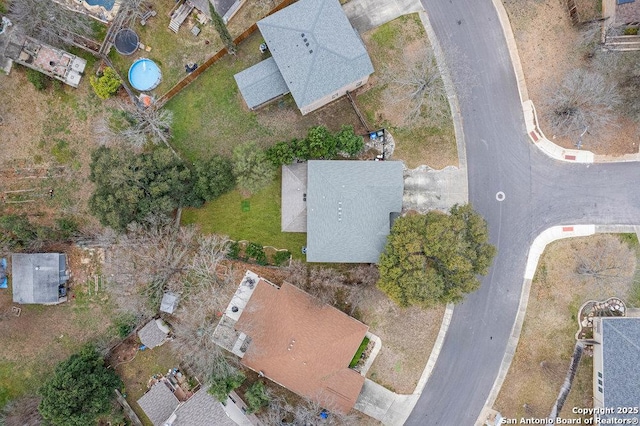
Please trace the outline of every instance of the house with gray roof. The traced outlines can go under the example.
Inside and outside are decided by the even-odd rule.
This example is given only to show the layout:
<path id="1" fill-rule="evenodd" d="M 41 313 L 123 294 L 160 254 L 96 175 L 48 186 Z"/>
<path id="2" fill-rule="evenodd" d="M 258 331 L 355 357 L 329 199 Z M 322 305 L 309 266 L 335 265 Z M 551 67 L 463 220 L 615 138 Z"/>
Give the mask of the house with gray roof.
<path id="1" fill-rule="evenodd" d="M 137 402 L 154 426 L 164 426 L 166 421 L 180 404 L 180 402 L 169 387 L 162 381 L 158 381 L 152 386 L 150 390 L 141 397 Z"/>
<path id="2" fill-rule="evenodd" d="M 248 426 L 252 424 L 239 408 L 235 407 L 236 401 L 228 398 L 226 403 L 233 415 L 233 421 L 229 416 L 220 402 L 208 393 L 208 386 L 204 386 L 185 401 L 181 402 L 170 389 L 164 381 L 157 381 L 137 402 L 154 426 L 234 426 L 239 425 Z M 238 400 L 240 399 L 233 393 Z"/>
<path id="3" fill-rule="evenodd" d="M 235 75 L 236 82 L 245 101 L 250 109 L 255 109 L 290 92 L 301 113 L 304 115 L 342 96 L 366 83 L 374 69 L 363 42 L 346 17 L 338 0 L 300 0 L 295 3 L 259 21 L 257 25 L 271 54 L 271 57 Z"/>
<path id="4" fill-rule="evenodd" d="M 594 318 L 593 325 L 594 338 L 593 353 L 593 408 L 630 407 L 637 407 L 640 400 L 640 371 L 637 367 L 640 363 L 640 318 L 622 317 L 605 317 L 601 318 Z M 615 417 L 630 420 L 638 417 L 638 414 L 631 413 L 627 414 L 614 412 L 615 413 L 598 415 L 600 418 L 607 419 Z"/>
<path id="5" fill-rule="evenodd" d="M 13 299 L 13 303 L 26 304 L 57 304 L 67 300 L 66 291 L 66 284 L 69 278 L 66 266 L 66 255 L 59 253 L 45 253 L 27 254 L 13 254 L 11 259 Z"/>
<path id="6" fill-rule="evenodd" d="M 403 177 L 403 163 L 396 161 L 319 161 L 283 166 L 282 183 L 282 232 L 304 232 L 304 227 L 300 226 L 301 218 L 305 216 L 307 237 L 306 254 L 307 262 L 358 263 L 377 263 L 394 220 L 401 213 L 404 184 Z M 301 166 L 306 168 L 306 174 L 300 171 Z"/>

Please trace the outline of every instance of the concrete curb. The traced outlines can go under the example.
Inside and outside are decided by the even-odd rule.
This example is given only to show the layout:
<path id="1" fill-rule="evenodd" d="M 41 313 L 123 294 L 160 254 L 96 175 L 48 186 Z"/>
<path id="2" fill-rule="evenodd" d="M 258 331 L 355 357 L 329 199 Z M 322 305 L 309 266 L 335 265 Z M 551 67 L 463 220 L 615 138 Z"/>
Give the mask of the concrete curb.
<path id="1" fill-rule="evenodd" d="M 636 233 L 637 227 L 633 225 L 575 225 L 573 226 L 557 226 L 549 228 L 536 237 L 530 248 L 524 275 L 524 281 L 519 304 L 518 311 L 501 365 L 499 373 L 479 417 L 475 422 L 475 426 L 483 426 L 485 422 L 484 414 L 491 412 L 505 379 L 516 351 L 523 325 L 529 298 L 531 286 L 540 257 L 549 243 L 562 239 L 592 235 L 598 233 Z"/>

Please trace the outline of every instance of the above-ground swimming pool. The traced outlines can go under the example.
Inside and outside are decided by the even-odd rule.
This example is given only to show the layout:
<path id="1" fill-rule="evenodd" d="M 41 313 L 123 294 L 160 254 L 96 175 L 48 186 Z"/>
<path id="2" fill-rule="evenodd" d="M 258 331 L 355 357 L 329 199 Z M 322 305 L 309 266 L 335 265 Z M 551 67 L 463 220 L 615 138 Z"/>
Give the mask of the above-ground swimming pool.
<path id="1" fill-rule="evenodd" d="M 133 63 L 130 68 L 128 73 L 128 77 L 131 84 L 136 90 L 142 91 L 146 91 L 154 89 L 160 83 L 162 76 L 159 68 L 152 60 L 145 58 L 140 58 Z"/>
<path id="2" fill-rule="evenodd" d="M 86 3 L 91 6 L 102 6 L 106 11 L 110 11 L 113 7 L 115 2 L 115 0 L 85 0 Z"/>

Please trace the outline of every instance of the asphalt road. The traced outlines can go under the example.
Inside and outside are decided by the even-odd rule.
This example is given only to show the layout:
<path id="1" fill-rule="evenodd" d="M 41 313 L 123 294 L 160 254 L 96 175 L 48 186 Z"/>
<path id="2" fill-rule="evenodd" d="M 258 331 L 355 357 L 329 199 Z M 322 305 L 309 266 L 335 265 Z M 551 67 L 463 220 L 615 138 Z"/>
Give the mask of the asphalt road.
<path id="1" fill-rule="evenodd" d="M 571 164 L 552 160 L 540 152 L 527 137 L 515 76 L 497 14 L 490 0 L 421 0 L 445 54 L 459 97 L 466 142 L 470 202 L 488 221 L 491 241 L 498 249 L 498 254 L 487 276 L 483 278 L 481 288 L 457 305 L 436 366 L 415 408 L 406 424 L 461 426 L 475 424 L 497 376 L 518 308 L 528 250 L 534 238 L 550 226 L 569 224 L 640 224 L 640 165 L 636 163 L 620 163 L 591 165 Z M 504 201 L 498 201 L 495 194 L 504 192 Z"/>

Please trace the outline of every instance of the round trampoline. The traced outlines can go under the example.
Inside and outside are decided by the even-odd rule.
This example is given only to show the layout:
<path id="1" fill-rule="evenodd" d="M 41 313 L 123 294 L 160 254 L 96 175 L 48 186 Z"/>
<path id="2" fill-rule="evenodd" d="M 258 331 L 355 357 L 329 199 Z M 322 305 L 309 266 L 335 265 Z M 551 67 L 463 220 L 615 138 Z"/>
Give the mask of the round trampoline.
<path id="1" fill-rule="evenodd" d="M 138 47 L 139 41 L 139 37 L 132 29 L 128 28 L 123 29 L 119 30 L 115 37 L 114 44 L 117 52 L 123 55 L 130 55 L 136 51 Z"/>
<path id="2" fill-rule="evenodd" d="M 130 68 L 128 74 L 129 81 L 134 88 L 140 91 L 148 91 L 154 89 L 160 83 L 162 76 L 159 68 L 152 60 L 145 58 L 140 58 L 133 63 Z"/>

